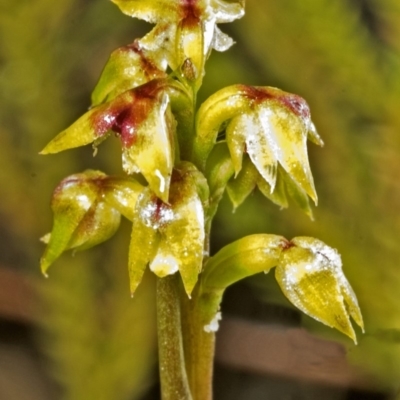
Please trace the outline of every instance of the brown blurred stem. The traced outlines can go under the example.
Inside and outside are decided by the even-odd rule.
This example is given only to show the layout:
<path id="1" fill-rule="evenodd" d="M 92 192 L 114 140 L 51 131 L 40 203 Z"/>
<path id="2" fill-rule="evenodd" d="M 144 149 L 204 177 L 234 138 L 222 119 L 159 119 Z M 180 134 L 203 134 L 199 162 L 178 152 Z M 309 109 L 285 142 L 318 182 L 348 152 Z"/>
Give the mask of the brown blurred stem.
<path id="1" fill-rule="evenodd" d="M 193 400 L 189 388 L 185 367 L 182 338 L 180 309 L 179 298 L 179 290 L 178 286 L 180 277 L 175 275 L 157 279 L 157 320 L 158 334 L 159 356 L 159 365 L 161 386 L 162 400 Z"/>

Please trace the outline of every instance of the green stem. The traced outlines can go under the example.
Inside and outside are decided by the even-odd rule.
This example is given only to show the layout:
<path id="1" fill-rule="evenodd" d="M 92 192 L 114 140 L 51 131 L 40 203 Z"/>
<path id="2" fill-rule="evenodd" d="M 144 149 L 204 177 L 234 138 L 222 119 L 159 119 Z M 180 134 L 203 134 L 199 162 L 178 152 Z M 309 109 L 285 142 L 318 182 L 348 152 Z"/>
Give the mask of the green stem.
<path id="1" fill-rule="evenodd" d="M 162 400 L 193 400 L 190 392 L 186 373 L 182 339 L 180 307 L 179 298 L 179 276 L 174 275 L 158 279 L 157 286 L 157 322 L 158 334 L 159 356 L 159 364 L 162 398 Z"/>
<path id="2" fill-rule="evenodd" d="M 215 332 L 206 331 L 205 327 L 209 325 L 211 321 L 216 315 L 221 299 L 220 295 L 202 293 L 200 283 L 196 288 L 192 295 L 192 299 L 188 299 L 186 295 L 182 296 L 182 326 L 184 345 L 186 368 L 191 392 L 194 400 L 212 400 L 212 386 L 213 368 L 215 348 Z"/>

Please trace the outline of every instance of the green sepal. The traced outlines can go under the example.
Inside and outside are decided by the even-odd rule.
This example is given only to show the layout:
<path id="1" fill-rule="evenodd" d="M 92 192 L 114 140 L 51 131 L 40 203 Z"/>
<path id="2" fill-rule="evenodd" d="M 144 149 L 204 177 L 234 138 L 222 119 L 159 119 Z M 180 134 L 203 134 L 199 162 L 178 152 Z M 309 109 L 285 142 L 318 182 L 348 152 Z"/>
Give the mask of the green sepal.
<path id="1" fill-rule="evenodd" d="M 287 195 L 287 197 L 291 199 L 305 214 L 309 216 L 312 221 L 314 219 L 313 214 L 313 210 L 312 210 L 308 194 L 301 188 L 283 168 L 280 168 L 279 175 L 281 180 L 284 184 Z"/>
<path id="2" fill-rule="evenodd" d="M 178 109 L 182 107 L 189 99 L 183 85 L 171 79 L 156 79 L 145 84 L 121 94 L 109 102 L 99 105 L 85 114 L 68 128 L 57 136 L 43 149 L 42 154 L 55 153 L 72 148 L 98 142 L 111 131 L 115 132 L 119 137 L 122 145 L 122 159 L 123 169 L 129 174 L 142 173 L 154 192 L 164 201 L 168 201 L 168 194 L 171 174 L 175 159 L 176 137 L 176 123 L 171 110 L 171 98 Z"/>
<path id="3" fill-rule="evenodd" d="M 262 194 L 271 201 L 278 206 L 282 208 L 287 208 L 289 204 L 285 181 L 282 175 L 282 168 L 278 165 L 278 170 L 276 183 L 273 191 L 271 191 L 271 186 L 259 175 L 257 182 L 257 186 Z M 307 210 L 304 210 L 308 216 L 308 208 Z"/>
<path id="4" fill-rule="evenodd" d="M 141 46 L 140 40 L 135 40 L 131 45 L 125 46 L 118 49 L 113 52 L 103 70 L 99 80 L 92 94 L 92 105 L 95 106 L 110 100 L 124 92 L 146 83 L 153 79 L 164 78 L 167 76 L 165 72 L 162 68 L 161 63 L 156 57 Z"/>
<path id="5" fill-rule="evenodd" d="M 276 279 L 284 294 L 297 308 L 317 320 L 347 335 L 356 342 L 356 336 L 350 321 L 350 316 L 363 330 L 363 321 L 356 297 L 342 270 L 342 264 L 340 256 L 337 251 L 319 240 L 309 237 L 298 237 L 291 240 L 289 245 L 283 250 L 275 272 Z"/>
<path id="6" fill-rule="evenodd" d="M 281 175 L 281 167 L 278 167 L 278 175 L 274 189 L 271 193 L 271 186 L 265 181 L 247 155 L 243 158 L 243 166 L 237 177 L 230 180 L 227 186 L 227 192 L 232 202 L 234 209 L 241 205 L 254 190 L 257 187 L 263 195 L 281 208 L 288 208 L 288 202 L 285 185 L 285 181 Z"/>
<path id="7" fill-rule="evenodd" d="M 218 205 L 221 200 L 228 182 L 234 173 L 233 165 L 227 145 L 225 141 L 221 141 L 215 145 L 207 161 L 205 172 L 210 189 L 209 204 L 209 210 L 207 214 L 207 217 L 210 223 L 216 212 Z"/>
<path id="8" fill-rule="evenodd" d="M 45 239 L 47 246 L 41 261 L 41 269 L 44 274 L 51 264 L 65 251 L 71 248 L 82 249 L 90 247 L 108 239 L 115 232 L 119 225 L 119 213 L 115 211 L 108 205 L 101 202 L 101 184 L 106 177 L 106 175 L 99 171 L 88 170 L 83 173 L 72 175 L 66 178 L 58 185 L 53 194 L 51 207 L 54 215 L 53 227 L 50 236 Z"/>
<path id="9" fill-rule="evenodd" d="M 124 178 L 114 177 L 112 176 L 103 182 L 103 191 L 104 201 L 114 208 L 130 221 L 133 221 L 135 213 L 135 208 L 137 200 L 144 188 L 145 187 L 132 178 L 128 177 Z"/>
<path id="10" fill-rule="evenodd" d="M 202 286 L 205 292 L 223 290 L 237 281 L 261 272 L 267 272 L 278 264 L 279 258 L 283 248 L 287 245 L 288 241 L 282 236 L 267 234 L 258 234 L 245 237 L 225 246 L 221 250 L 208 260 L 204 267 L 204 271 L 202 275 Z"/>
<path id="11" fill-rule="evenodd" d="M 148 264 L 154 257 L 156 253 L 160 239 L 159 233 L 157 231 L 156 227 L 152 225 L 150 219 L 151 219 L 149 205 L 153 203 L 155 197 L 149 188 L 145 188 L 138 198 L 136 204 L 133 220 L 132 230 L 129 250 L 128 265 L 130 284 L 130 290 L 132 297 L 141 281 L 146 268 Z"/>
<path id="12" fill-rule="evenodd" d="M 251 102 L 244 94 L 242 85 L 233 85 L 220 90 L 209 97 L 200 107 L 196 116 L 196 137 L 194 143 L 194 159 L 195 163 L 200 169 L 204 169 L 208 157 L 216 141 L 220 127 L 225 121 L 229 120 L 239 113 L 243 113 L 249 111 L 251 107 Z"/>
<path id="13" fill-rule="evenodd" d="M 204 202 L 208 200 L 208 185 L 203 175 L 191 164 L 187 162 L 182 162 L 174 172 L 171 186 L 170 197 L 171 207 L 174 215 L 170 222 L 159 229 L 171 257 L 177 260 L 186 293 L 190 295 L 197 281 L 202 265 L 205 235 L 205 227 Z"/>
<path id="14" fill-rule="evenodd" d="M 150 188 L 145 188 L 138 198 L 134 217 L 130 251 L 129 266 L 132 294 L 140 281 L 147 264 L 154 273 L 161 278 L 179 271 L 186 291 L 189 296 L 197 281 L 202 265 L 205 234 L 205 226 L 204 207 L 207 203 L 208 197 L 208 186 L 204 177 L 190 162 L 182 162 L 174 169 L 171 182 L 169 202 L 165 203 L 154 194 Z"/>
<path id="15" fill-rule="evenodd" d="M 161 21 L 159 20 L 165 19 L 169 20 L 171 13 L 175 14 L 178 8 L 178 2 L 167 0 L 112 0 L 112 2 L 118 6 L 122 12 L 132 17 L 144 20 L 150 23 L 157 23 Z"/>
<path id="16" fill-rule="evenodd" d="M 233 209 L 236 210 L 246 199 L 254 190 L 257 186 L 257 182 L 260 176 L 257 170 L 251 162 L 247 156 L 243 163 L 243 166 L 239 174 L 234 178 L 230 180 L 227 186 L 227 193 L 233 205 Z"/>
<path id="17" fill-rule="evenodd" d="M 80 222 L 73 234 L 69 243 L 68 244 L 67 249 L 74 249 L 74 251 L 81 251 L 95 246 L 107 240 L 113 236 L 117 230 L 120 224 L 120 214 L 116 209 L 101 201 L 95 201 L 84 217 Z"/>

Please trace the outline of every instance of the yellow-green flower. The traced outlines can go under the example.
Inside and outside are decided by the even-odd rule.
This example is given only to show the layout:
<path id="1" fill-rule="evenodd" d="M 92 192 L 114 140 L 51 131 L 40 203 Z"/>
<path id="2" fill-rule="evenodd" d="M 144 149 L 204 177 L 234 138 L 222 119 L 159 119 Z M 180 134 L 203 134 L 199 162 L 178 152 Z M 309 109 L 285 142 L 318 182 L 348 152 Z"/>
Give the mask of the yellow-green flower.
<path id="1" fill-rule="evenodd" d="M 186 292 L 190 295 L 197 281 L 202 265 L 205 235 L 204 206 L 208 198 L 208 187 L 204 177 L 193 165 L 187 162 L 183 162 L 173 171 L 170 193 L 169 203 L 162 202 L 151 190 L 145 189 L 138 199 L 133 222 L 132 233 L 129 255 L 129 267 L 131 286 L 131 293 L 134 293 L 142 278 L 145 268 L 149 264 L 150 268 L 157 276 L 161 277 L 180 272 Z"/>
<path id="2" fill-rule="evenodd" d="M 146 42 L 150 48 L 153 43 L 157 43 L 160 52 L 168 61 L 171 68 L 175 70 L 188 60 L 193 65 L 195 78 L 199 84 L 204 73 L 204 64 L 212 48 L 221 51 L 227 50 L 233 43 L 231 38 L 219 30 L 216 24 L 230 22 L 244 16 L 244 1 L 204 0 L 111 0 L 126 14 L 158 25 L 142 39 L 142 43 L 146 48 Z"/>
<path id="3" fill-rule="evenodd" d="M 317 198 L 307 153 L 307 138 L 320 145 L 324 144 L 315 129 L 310 117 L 310 110 L 305 100 L 298 96 L 270 87 L 254 87 L 242 85 L 233 85 L 219 91 L 206 100 L 200 108 L 197 117 L 197 135 L 194 147 L 196 162 L 200 167 L 204 165 L 221 129 L 225 127 L 226 139 L 235 169 L 236 175 L 241 171 L 243 155 L 247 153 L 255 167 L 263 178 L 269 185 L 272 194 L 276 185 L 279 166 L 283 168 L 298 186 L 317 203 Z"/>
<path id="4" fill-rule="evenodd" d="M 363 321 L 356 297 L 342 270 L 341 258 L 338 252 L 321 241 L 310 237 L 296 237 L 289 242 L 287 248 L 282 251 L 275 273 L 276 278 L 284 294 L 297 308 L 319 321 L 342 332 L 350 337 L 356 342 L 356 336 L 350 321 L 350 316 L 363 330 Z"/>
<path id="5" fill-rule="evenodd" d="M 122 146 L 122 162 L 123 168 L 128 174 L 137 173 L 142 173 L 157 196 L 164 201 L 168 201 L 168 196 L 170 180 L 175 157 L 175 139 L 176 123 L 170 105 L 172 96 L 179 97 L 183 92 L 179 83 L 166 79 L 157 79 L 131 90 L 126 91 L 108 102 L 95 107 L 86 113 L 68 128 L 57 136 L 43 149 L 42 154 L 54 153 L 92 143 L 96 145 L 113 132 L 120 138 Z"/>
<path id="6" fill-rule="evenodd" d="M 115 232 L 119 226 L 121 213 L 129 219 L 133 219 L 133 213 L 138 195 L 143 189 L 142 185 L 132 179 L 110 177 L 99 171 L 88 170 L 82 173 L 72 175 L 64 179 L 57 187 L 54 192 L 51 205 L 54 216 L 53 228 L 51 234 L 46 235 L 43 240 L 48 244 L 41 260 L 41 269 L 44 274 L 51 264 L 65 251 L 69 249 L 82 250 L 89 248 L 109 239 Z"/>

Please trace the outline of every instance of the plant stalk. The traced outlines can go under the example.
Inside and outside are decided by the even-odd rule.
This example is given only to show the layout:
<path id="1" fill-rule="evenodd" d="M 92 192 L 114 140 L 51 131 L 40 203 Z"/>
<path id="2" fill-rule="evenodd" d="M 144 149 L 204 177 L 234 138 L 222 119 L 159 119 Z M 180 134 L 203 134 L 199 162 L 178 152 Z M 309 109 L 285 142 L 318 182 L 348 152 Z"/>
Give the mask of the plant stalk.
<path id="1" fill-rule="evenodd" d="M 175 275 L 157 279 L 157 323 L 158 335 L 159 357 L 159 365 L 161 388 L 162 400 L 193 400 L 190 391 L 185 366 L 181 327 L 181 318 L 179 296 L 179 283 L 180 276 Z"/>
<path id="2" fill-rule="evenodd" d="M 211 321 L 216 315 L 220 302 L 222 296 L 202 293 L 200 283 L 196 288 L 192 295 L 192 299 L 182 296 L 182 327 L 186 369 L 193 400 L 212 400 L 212 390 L 213 370 L 215 347 L 215 331 L 206 331 L 205 327 L 209 326 Z"/>

